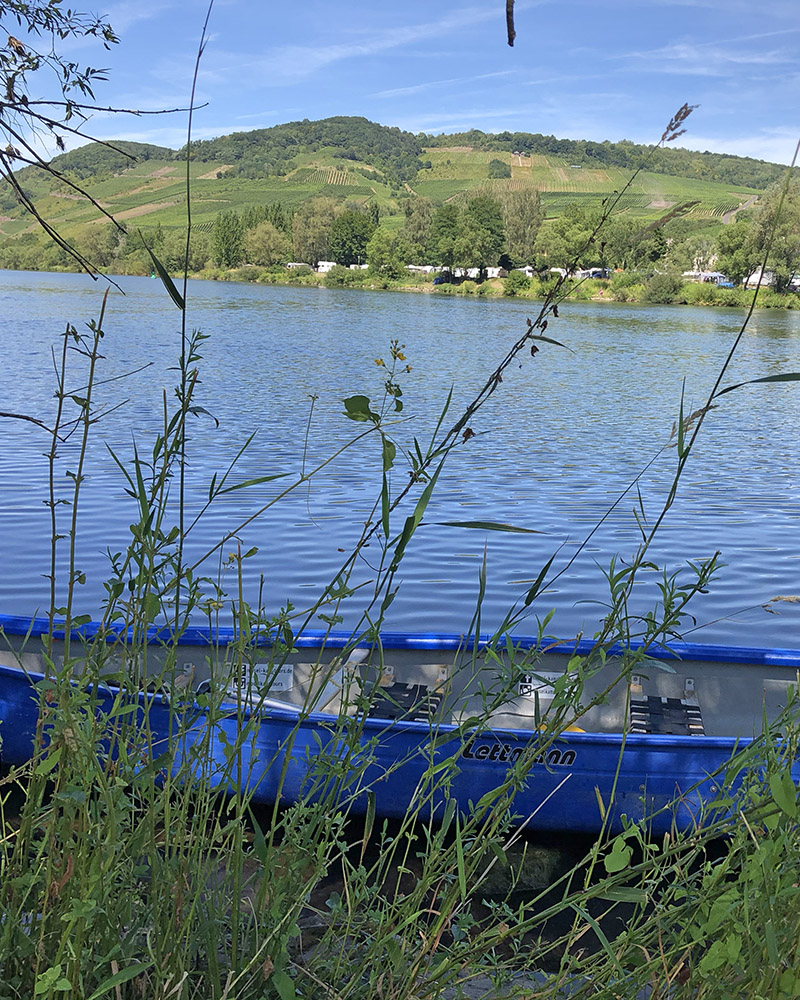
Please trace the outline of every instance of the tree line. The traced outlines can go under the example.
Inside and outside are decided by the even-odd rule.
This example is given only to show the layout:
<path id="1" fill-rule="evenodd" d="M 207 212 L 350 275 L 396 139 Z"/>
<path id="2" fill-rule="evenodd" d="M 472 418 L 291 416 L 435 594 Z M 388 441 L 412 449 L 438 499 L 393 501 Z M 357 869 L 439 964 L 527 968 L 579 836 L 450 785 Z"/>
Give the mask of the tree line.
<path id="1" fill-rule="evenodd" d="M 188 264 L 193 273 L 212 267 L 231 269 L 246 265 L 281 268 L 291 261 L 315 267 L 322 260 L 345 266 L 367 264 L 372 272 L 394 280 L 405 274 L 407 265 L 430 265 L 453 271 L 477 268 L 480 272 L 497 265 L 510 269 L 528 265 L 543 274 L 552 268 L 580 267 L 679 274 L 691 270 L 721 270 L 737 285 L 761 265 L 771 233 L 770 265 L 776 290 L 784 291 L 800 268 L 800 180 L 794 179 L 781 203 L 781 186 L 773 186 L 756 205 L 725 226 L 689 218 L 680 206 L 653 223 L 623 214 L 610 217 L 596 235 L 601 210 L 576 200 L 558 218 L 546 221 L 539 193 L 531 187 L 494 193 L 486 189 L 436 205 L 422 196 L 406 200 L 402 217 L 383 217 L 376 202 L 361 204 L 317 195 L 293 209 L 274 203 L 218 213 L 213 224 L 197 227 L 191 235 Z M 73 236 L 78 251 L 100 267 L 120 273 L 148 273 L 151 267 L 148 246 L 171 272 L 182 271 L 186 246 L 186 230 L 152 226 L 126 235 L 111 224 L 89 224 Z M 0 267 L 60 270 L 71 265 L 63 248 L 28 233 L 0 244 Z"/>

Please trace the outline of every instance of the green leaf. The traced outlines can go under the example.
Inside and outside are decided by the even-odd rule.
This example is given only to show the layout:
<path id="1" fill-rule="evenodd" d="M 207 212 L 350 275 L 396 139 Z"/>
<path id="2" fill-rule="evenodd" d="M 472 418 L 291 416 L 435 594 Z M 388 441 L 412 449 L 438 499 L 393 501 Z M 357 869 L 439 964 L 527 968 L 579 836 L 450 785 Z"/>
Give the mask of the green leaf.
<path id="1" fill-rule="evenodd" d="M 627 843 L 622 837 L 617 837 L 613 842 L 611 852 L 603 858 L 606 873 L 612 874 L 623 870 L 628 867 L 633 853 L 633 847 Z"/>
<path id="2" fill-rule="evenodd" d="M 390 497 L 388 481 L 385 470 L 382 477 L 381 504 L 381 520 L 384 537 L 388 539 L 390 530 Z"/>
<path id="3" fill-rule="evenodd" d="M 555 553 L 541 569 L 537 577 L 524 598 L 523 605 L 527 607 L 533 602 L 536 597 L 555 558 Z"/>
<path id="4" fill-rule="evenodd" d="M 185 311 L 185 303 L 183 298 L 166 270 L 145 241 L 140 230 L 139 233 L 140 237 L 152 261 L 154 268 L 171 298 L 176 305 L 181 311 Z"/>
<path id="5" fill-rule="evenodd" d="M 87 1000 L 97 1000 L 121 984 L 132 979 L 146 970 L 153 964 L 141 962 L 120 970 L 102 982 L 95 991 L 91 995 Z"/>
<path id="6" fill-rule="evenodd" d="M 744 386 L 762 383 L 789 382 L 796 381 L 800 381 L 800 373 L 795 372 L 791 373 L 778 374 L 745 381 L 744 382 L 729 386 L 721 390 L 716 394 L 715 398 L 722 395 Z"/>
<path id="7" fill-rule="evenodd" d="M 797 790 L 788 771 L 769 775 L 768 784 L 774 800 L 781 810 L 790 818 L 794 818 L 797 814 Z"/>
<path id="8" fill-rule="evenodd" d="M 282 971 L 274 971 L 271 977 L 271 982 L 280 996 L 281 1000 L 295 1000 L 296 994 L 294 982 L 288 974 Z"/>
<path id="9" fill-rule="evenodd" d="M 384 436 L 383 435 L 382 444 L 382 449 L 383 467 L 384 471 L 388 471 L 392 468 L 396 455 L 396 446 L 391 440 Z"/>
<path id="10" fill-rule="evenodd" d="M 421 521 L 443 467 L 446 456 L 444 456 L 426 485 L 415 507 L 414 513 L 407 518 L 402 531 L 398 539 L 391 565 L 396 569 L 402 558 L 407 545 Z"/>
<path id="11" fill-rule="evenodd" d="M 64 922 L 89 918 L 97 909 L 97 900 L 93 899 L 82 900 L 73 898 L 71 901 L 71 909 L 69 912 L 62 914 L 60 919 Z"/>
<path id="12" fill-rule="evenodd" d="M 255 478 L 222 488 L 217 491 L 217 496 L 238 490 L 265 483 L 285 477 L 288 473 L 279 473 Z"/>
<path id="13" fill-rule="evenodd" d="M 36 767 L 34 773 L 38 776 L 43 776 L 51 773 L 58 764 L 62 751 L 62 747 L 58 746 L 54 751 L 48 753 L 39 763 Z"/>
<path id="14" fill-rule="evenodd" d="M 620 886 L 615 886 L 604 890 L 597 898 L 613 902 L 620 902 L 638 904 L 643 903 L 647 901 L 647 895 L 645 891 L 634 887 Z"/>
<path id="15" fill-rule="evenodd" d="M 544 533 L 533 529 L 529 529 L 504 523 L 485 521 L 448 521 L 444 522 L 431 522 L 439 525 L 484 530 L 490 530 L 507 532 L 526 533 L 532 533 L 539 534 Z"/>
<path id="16" fill-rule="evenodd" d="M 699 963 L 699 971 L 704 975 L 714 971 L 727 963 L 728 959 L 728 951 L 726 942 L 723 940 L 716 940 L 712 944 Z"/>
<path id="17" fill-rule="evenodd" d="M 370 409 L 370 401 L 368 397 L 363 395 L 355 395 L 344 399 L 345 415 L 351 419 L 357 421 L 362 422 L 370 420 L 377 423 L 379 420 L 379 415 Z"/>
<path id="18" fill-rule="evenodd" d="M 253 852 L 256 858 L 265 866 L 268 864 L 269 852 L 267 841 L 261 828 L 258 822 L 253 819 Z"/>
<path id="19" fill-rule="evenodd" d="M 56 982 L 61 975 L 62 968 L 60 964 L 56 964 L 40 974 L 34 987 L 34 997 L 48 992 L 53 989 Z"/>
<path id="20" fill-rule="evenodd" d="M 161 610 L 161 603 L 158 595 L 150 591 L 145 594 L 144 600 L 145 604 L 145 612 L 148 620 L 152 621 L 157 618 Z"/>
<path id="21" fill-rule="evenodd" d="M 220 426 L 219 421 L 209 410 L 202 406 L 198 405 L 192 405 L 187 407 L 187 412 L 195 416 L 202 415 L 208 415 L 213 419 L 217 428 Z"/>
<path id="22" fill-rule="evenodd" d="M 362 862 L 365 853 L 369 845 L 369 839 L 372 834 L 376 812 L 376 799 L 373 791 L 369 790 L 366 792 L 367 800 L 367 808 L 365 817 L 363 823 L 363 835 L 361 851 L 361 856 Z"/>
<path id="23" fill-rule="evenodd" d="M 562 347 L 570 351 L 570 353 L 576 353 L 564 344 L 556 340 L 541 334 L 530 336 L 530 340 L 540 342 L 545 342 L 557 346 Z"/>
<path id="24" fill-rule="evenodd" d="M 457 863 L 457 872 L 462 901 L 467 901 L 467 896 L 466 866 L 465 863 L 463 839 L 462 839 L 460 818 L 457 812 L 455 818 L 456 825 L 455 836 L 455 840 Z"/>

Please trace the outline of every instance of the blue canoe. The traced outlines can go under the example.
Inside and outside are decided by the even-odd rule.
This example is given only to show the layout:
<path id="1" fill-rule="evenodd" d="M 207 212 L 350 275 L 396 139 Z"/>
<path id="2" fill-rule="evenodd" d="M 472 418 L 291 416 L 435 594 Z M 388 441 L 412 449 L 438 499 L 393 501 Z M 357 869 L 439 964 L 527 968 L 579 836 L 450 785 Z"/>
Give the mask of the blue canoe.
<path id="1" fill-rule="evenodd" d="M 291 647 L 258 640 L 241 646 L 232 630 L 189 627 L 176 640 L 153 628 L 136 662 L 144 677 L 124 685 L 115 671 L 126 659 L 130 638 L 124 631 L 101 633 L 95 623 L 71 633 L 69 655 L 79 676 L 83 649 L 100 638 L 107 652 L 104 677 L 93 687 L 97 712 L 109 712 L 122 691 L 138 705 L 135 714 L 147 723 L 147 751 L 152 757 L 170 748 L 170 765 L 228 792 L 238 785 L 258 803 L 290 802 L 333 794 L 338 805 L 360 811 L 371 801 L 378 816 L 401 817 L 411 808 L 440 815 L 451 798 L 463 812 L 499 803 L 530 829 L 591 832 L 621 829 L 627 820 L 645 821 L 655 834 L 704 822 L 725 778 L 725 762 L 760 736 L 765 721 L 779 717 L 797 685 L 800 651 L 676 643 L 631 662 L 635 649 L 606 651 L 603 665 L 581 677 L 580 714 L 549 725 L 562 689 L 575 683 L 579 657 L 591 653 L 592 643 L 520 638 L 493 648 L 452 635 L 382 633 L 378 643 L 352 643 L 350 635 L 308 633 L 293 637 Z M 18 765 L 31 759 L 40 707 L 48 715 L 44 650 L 48 621 L 0 615 L 0 730 L 3 764 Z M 51 633 L 51 672 L 64 655 L 64 632 Z M 793 762 L 793 778 L 800 781 L 800 766 Z M 611 686 L 624 662 L 623 677 Z"/>

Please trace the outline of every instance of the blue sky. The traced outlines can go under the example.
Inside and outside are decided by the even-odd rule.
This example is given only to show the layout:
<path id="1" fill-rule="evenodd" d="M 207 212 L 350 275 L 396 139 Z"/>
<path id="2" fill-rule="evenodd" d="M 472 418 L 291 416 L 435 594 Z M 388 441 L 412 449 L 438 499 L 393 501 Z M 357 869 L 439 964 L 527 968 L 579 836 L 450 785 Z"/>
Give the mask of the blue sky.
<path id="1" fill-rule="evenodd" d="M 792 0 L 614 0 L 517 0 L 515 48 L 505 44 L 505 0 L 465 0 L 439 4 L 426 0 L 217 0 L 211 16 L 208 44 L 201 65 L 198 100 L 208 105 L 197 113 L 195 136 L 208 137 L 301 119 L 354 114 L 414 132 L 448 132 L 470 129 L 541 132 L 567 138 L 656 141 L 673 112 L 685 102 L 698 105 L 679 144 L 788 163 L 800 134 L 800 1 Z M 111 70 L 109 82 L 98 85 L 96 96 L 101 103 L 149 110 L 186 105 L 197 45 L 206 9 L 205 0 L 123 0 L 99 11 L 108 15 L 122 41 L 109 53 L 90 43 L 73 44 L 69 57 Z M 97 137 L 134 139 L 178 147 L 185 141 L 185 115 L 122 119 L 97 113 L 88 127 Z"/>

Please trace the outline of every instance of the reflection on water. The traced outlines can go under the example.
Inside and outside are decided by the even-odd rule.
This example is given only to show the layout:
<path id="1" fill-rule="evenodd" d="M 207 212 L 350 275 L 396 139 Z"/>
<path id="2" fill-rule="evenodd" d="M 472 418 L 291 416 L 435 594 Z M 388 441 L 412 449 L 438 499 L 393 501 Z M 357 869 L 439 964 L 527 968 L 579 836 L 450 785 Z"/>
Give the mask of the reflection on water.
<path id="1" fill-rule="evenodd" d="M 583 553 L 532 610 L 535 615 L 557 608 L 552 630 L 563 635 L 591 629 L 603 612 L 604 570 L 615 553 L 626 559 L 636 546 L 635 491 L 609 510 L 637 478 L 647 518 L 656 517 L 677 459 L 668 442 L 685 378 L 685 411 L 701 404 L 744 316 L 742 311 L 567 303 L 550 331 L 571 349 L 548 347 L 510 368 L 499 391 L 472 425 L 477 435 L 454 453 L 402 569 L 402 585 L 388 622 L 394 628 L 461 631 L 469 625 L 485 551 L 489 582 L 481 619 L 486 627 L 498 621 L 555 552 L 555 567 L 563 567 L 603 516 Z M 207 332 L 198 401 L 220 422 L 201 416 L 192 421 L 188 496 L 192 511 L 203 506 L 214 471 L 225 469 L 249 433 L 256 436 L 237 467 L 238 480 L 285 473 L 285 478 L 220 498 L 189 537 L 190 552 L 199 555 L 231 526 L 268 501 L 303 468 L 311 470 L 362 428 L 344 418 L 342 399 L 359 391 L 378 399 L 383 378 L 374 358 L 388 355 L 389 340 L 399 338 L 414 370 L 404 378 L 404 410 L 393 430 L 402 447 L 428 440 L 447 392 L 453 386 L 452 418 L 519 334 L 535 304 L 411 295 L 192 282 L 189 325 Z M 676 502 L 653 549 L 653 557 L 672 566 L 720 550 L 725 567 L 695 610 L 699 621 L 715 622 L 689 638 L 754 645 L 800 646 L 800 609 L 785 603 L 771 616 L 760 607 L 772 597 L 799 592 L 796 538 L 800 507 L 798 386 L 778 384 L 748 388 L 726 396 L 708 420 Z M 88 457 L 87 488 L 80 516 L 80 569 L 88 573 L 80 608 L 97 613 L 108 551 L 124 547 L 135 513 L 106 447 L 129 457 L 135 439 L 144 450 L 162 423 L 163 386 L 172 387 L 179 348 L 179 315 L 155 280 L 122 278 L 123 295 L 112 291 L 107 314 L 102 378 L 112 378 L 152 361 L 150 368 L 100 388 L 106 405 L 128 400 L 99 423 Z M 370 438 L 341 454 L 312 481 L 239 534 L 244 546 L 258 545 L 259 554 L 247 562 L 247 589 L 254 600 L 261 575 L 268 604 L 302 606 L 328 581 L 373 510 L 381 479 L 379 443 Z M 82 276 L 0 272 L 0 323 L 5 365 L 3 411 L 33 415 L 47 423 L 54 411 L 52 349 L 67 321 L 79 326 L 99 311 L 100 290 Z M 30 423 L 0 421 L 2 492 L 0 533 L 6 568 L 0 579 L 0 608 L 26 614 L 46 604 L 48 544 L 46 436 Z M 731 383 L 800 367 L 800 317 L 796 312 L 757 312 L 728 378 Z M 447 520 L 493 520 L 537 530 L 537 535 L 486 533 L 441 526 Z M 656 577 L 650 573 L 640 607 L 656 599 Z M 407 469 L 399 459 L 392 474 L 397 490 L 407 481 Z M 62 473 L 76 457 L 73 440 L 62 448 Z M 372 579 L 371 554 L 358 570 L 362 581 Z"/>

